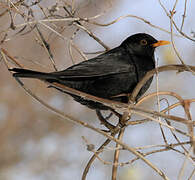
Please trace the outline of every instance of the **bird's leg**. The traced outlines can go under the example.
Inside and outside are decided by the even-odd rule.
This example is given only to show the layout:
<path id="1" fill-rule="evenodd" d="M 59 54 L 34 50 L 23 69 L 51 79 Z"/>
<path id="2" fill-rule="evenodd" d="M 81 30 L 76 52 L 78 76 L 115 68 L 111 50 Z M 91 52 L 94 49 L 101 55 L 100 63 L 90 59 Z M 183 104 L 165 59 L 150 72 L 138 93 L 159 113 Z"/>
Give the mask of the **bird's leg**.
<path id="1" fill-rule="evenodd" d="M 121 114 L 121 117 L 119 119 L 119 124 L 121 128 L 125 127 L 127 122 L 131 117 L 131 112 L 124 112 L 122 116 Z"/>
<path id="2" fill-rule="evenodd" d="M 121 114 L 114 110 L 115 109 L 110 108 L 110 111 L 116 116 L 120 119 L 122 116 Z"/>
<path id="3" fill-rule="evenodd" d="M 113 113 L 114 112 L 110 112 L 110 113 L 106 118 L 105 116 L 105 120 L 108 120 L 112 117 Z"/>
<path id="4" fill-rule="evenodd" d="M 107 119 L 105 119 L 101 113 L 101 111 L 100 110 L 96 110 L 96 114 L 97 114 L 99 121 L 100 119 L 101 124 L 102 124 L 106 127 L 112 132 L 115 128 L 115 126 L 108 122 L 107 123 Z"/>
<path id="5" fill-rule="evenodd" d="M 115 127 L 120 126 L 122 129 L 125 125 L 126 127 L 126 123 L 131 117 L 131 113 L 129 112 L 124 112 L 123 115 L 122 115 L 113 109 L 110 108 L 110 111 L 119 118 L 119 121 L 117 126 Z"/>

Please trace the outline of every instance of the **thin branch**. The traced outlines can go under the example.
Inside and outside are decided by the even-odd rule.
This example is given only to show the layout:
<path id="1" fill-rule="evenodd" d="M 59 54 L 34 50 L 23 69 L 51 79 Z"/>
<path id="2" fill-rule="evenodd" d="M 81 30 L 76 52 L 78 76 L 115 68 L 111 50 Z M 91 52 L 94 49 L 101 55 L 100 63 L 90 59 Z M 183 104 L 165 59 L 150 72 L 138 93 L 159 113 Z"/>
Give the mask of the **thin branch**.
<path id="1" fill-rule="evenodd" d="M 38 27 L 36 23 L 35 27 L 38 33 L 41 40 L 42 44 L 49 56 L 49 58 L 56 72 L 57 70 L 57 68 L 55 62 L 53 58 L 53 55 L 51 51 L 50 46 L 45 39 L 42 33 Z"/>
<path id="2" fill-rule="evenodd" d="M 116 149 L 114 155 L 114 159 L 112 169 L 112 180 L 116 180 L 117 178 L 117 174 L 118 162 L 119 158 L 120 150 L 119 151 L 120 145 L 118 144 L 116 144 Z M 121 140 L 122 140 L 122 138 L 124 134 L 125 128 L 122 128 L 119 133 L 118 135 L 118 139 Z"/>
<path id="3" fill-rule="evenodd" d="M 157 70 L 156 73 L 156 84 L 157 98 L 158 112 L 160 112 L 160 105 L 159 90 L 159 78 L 158 74 L 159 76 L 158 69 L 155 70 Z M 162 124 L 159 124 L 162 136 L 165 144 L 167 144 L 167 140 L 165 134 L 161 125 Z M 155 68 L 158 67 L 158 61 L 156 61 Z M 158 119 L 161 123 L 161 117 L 158 117 Z"/>
<path id="4" fill-rule="evenodd" d="M 113 24 L 121 20 L 122 19 L 129 17 L 137 19 L 142 21 L 152 27 L 158 29 L 162 31 L 170 34 L 171 33 L 167 30 L 151 23 L 151 22 L 141 17 L 134 15 L 129 14 L 127 15 L 121 16 L 112 21 L 108 23 L 103 24 L 101 23 L 95 22 L 97 21 L 92 21 L 91 18 L 86 19 L 82 19 L 91 24 L 93 24 L 99 26 L 108 26 Z"/>
<path id="5" fill-rule="evenodd" d="M 182 31 L 180 31 L 179 27 L 177 25 L 173 19 L 172 18 L 172 22 L 177 31 L 184 37 L 194 42 L 195 42 L 195 39 L 192 38 L 186 34 Z M 160 5 L 163 9 L 167 16 L 167 17 L 171 18 L 171 17 L 170 13 L 166 10 L 165 6 L 162 4 L 161 0 L 158 0 Z"/>
<path id="6" fill-rule="evenodd" d="M 179 172 L 178 180 L 182 180 L 182 177 L 184 173 L 184 170 L 187 164 L 187 160 L 189 159 L 191 150 L 194 149 L 192 148 L 194 147 L 190 148 L 189 152 L 187 153 L 181 168 Z"/>
<path id="7" fill-rule="evenodd" d="M 195 167 L 190 175 L 190 178 L 189 176 L 188 180 L 192 180 L 193 175 L 194 177 L 195 171 Z"/>
<path id="8" fill-rule="evenodd" d="M 185 0 L 184 11 L 183 15 L 182 16 L 182 21 L 180 29 L 180 31 L 182 31 L 184 24 L 184 23 L 186 16 L 187 2 L 187 0 Z"/>
<path id="9" fill-rule="evenodd" d="M 110 48 L 104 43 L 103 42 L 103 41 L 98 38 L 98 37 L 93 34 L 95 33 L 93 33 L 82 25 L 78 24 L 79 23 L 74 23 L 76 26 L 83 30 L 91 37 L 106 49 L 106 51 L 110 50 Z"/>
<path id="10" fill-rule="evenodd" d="M 98 149 L 96 152 L 97 153 L 93 155 L 88 162 L 83 172 L 82 177 L 81 179 L 84 180 L 86 180 L 87 175 L 90 168 L 92 164 L 98 155 L 98 153 L 99 155 L 101 151 L 102 153 L 102 151 L 106 145 L 107 145 L 112 141 L 109 139 L 107 139 Z"/>
<path id="11" fill-rule="evenodd" d="M 154 69 L 150 71 L 146 73 L 146 74 L 142 80 L 137 84 L 131 95 L 131 98 L 129 98 L 133 101 L 135 101 L 137 95 L 144 84 L 156 73 L 156 69 Z M 184 71 L 191 71 L 191 70 L 195 71 L 195 66 L 187 66 L 191 69 L 189 70 L 185 65 L 181 65 L 174 64 L 170 65 L 167 65 L 159 67 L 158 68 L 158 72 L 171 71 L 169 70 L 173 71 L 173 70 L 181 72 Z"/>

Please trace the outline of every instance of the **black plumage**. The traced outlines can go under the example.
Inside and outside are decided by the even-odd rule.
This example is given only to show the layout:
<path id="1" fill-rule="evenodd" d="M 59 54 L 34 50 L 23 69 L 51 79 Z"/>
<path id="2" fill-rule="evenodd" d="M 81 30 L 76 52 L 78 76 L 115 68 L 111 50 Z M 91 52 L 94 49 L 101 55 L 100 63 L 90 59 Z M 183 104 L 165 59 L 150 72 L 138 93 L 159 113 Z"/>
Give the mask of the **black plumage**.
<path id="1" fill-rule="evenodd" d="M 121 45 L 107 52 L 89 60 L 80 63 L 72 66 L 62 71 L 53 72 L 49 73 L 38 72 L 25 69 L 15 68 L 9 70 L 16 72 L 12 75 L 15 77 L 31 78 L 35 78 L 51 83 L 56 82 L 75 89 L 98 97 L 119 101 L 127 104 L 128 98 L 125 94 L 128 94 L 132 92 L 136 85 L 144 76 L 147 72 L 155 68 L 154 51 L 157 46 L 168 44 L 168 41 L 158 41 L 151 36 L 143 33 L 139 33 L 131 36 L 121 43 Z M 99 103 L 84 99 L 80 97 L 73 94 L 70 94 L 76 101 L 93 109 L 105 110 L 109 108 Z M 152 81 L 152 77 L 143 87 L 139 93 L 137 99 L 148 89 Z"/>

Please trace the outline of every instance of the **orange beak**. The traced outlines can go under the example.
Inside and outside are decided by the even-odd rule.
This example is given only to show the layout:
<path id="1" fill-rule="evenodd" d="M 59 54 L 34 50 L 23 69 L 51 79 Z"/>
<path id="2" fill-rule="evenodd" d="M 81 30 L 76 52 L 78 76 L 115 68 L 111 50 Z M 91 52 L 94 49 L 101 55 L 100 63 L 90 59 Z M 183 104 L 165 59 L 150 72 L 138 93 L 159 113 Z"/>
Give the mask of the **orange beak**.
<path id="1" fill-rule="evenodd" d="M 170 42 L 168 41 L 161 40 L 159 41 L 155 42 L 157 43 L 152 44 L 153 47 L 156 47 L 170 44 Z"/>

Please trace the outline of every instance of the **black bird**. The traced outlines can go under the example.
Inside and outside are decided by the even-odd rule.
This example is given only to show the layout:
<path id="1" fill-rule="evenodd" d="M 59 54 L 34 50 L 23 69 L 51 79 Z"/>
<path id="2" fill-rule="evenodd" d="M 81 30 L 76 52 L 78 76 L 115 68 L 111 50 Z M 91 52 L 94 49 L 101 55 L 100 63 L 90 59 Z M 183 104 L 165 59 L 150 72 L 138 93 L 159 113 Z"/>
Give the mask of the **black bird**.
<path id="1" fill-rule="evenodd" d="M 53 72 L 49 73 L 39 72 L 25 69 L 15 68 L 9 70 L 15 72 L 13 75 L 15 77 L 28 78 L 34 78 L 42 80 L 47 82 L 52 83 L 56 82 L 83 92 L 99 97 L 112 100 L 119 101 L 124 103 L 128 102 L 127 94 L 131 93 L 137 84 L 144 76 L 147 72 L 155 68 L 155 64 L 154 53 L 155 48 L 159 46 L 169 44 L 169 41 L 158 41 L 150 35 L 142 33 L 138 33 L 129 37 L 121 43 L 121 45 L 100 55 L 96 57 L 91 59 L 72 66 L 62 71 Z M 100 110 L 108 110 L 109 108 L 100 103 L 89 100 L 83 99 L 82 97 L 72 94 L 68 93 L 74 98 L 74 100 L 93 109 Z M 137 97 L 137 99 L 148 89 L 151 83 L 153 78 L 150 78 L 142 88 Z"/>

